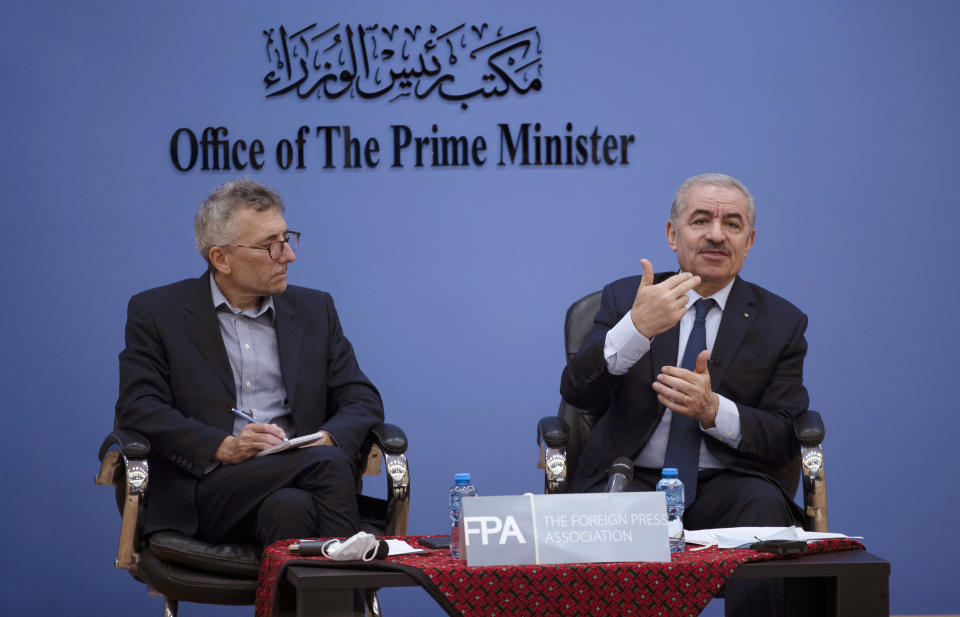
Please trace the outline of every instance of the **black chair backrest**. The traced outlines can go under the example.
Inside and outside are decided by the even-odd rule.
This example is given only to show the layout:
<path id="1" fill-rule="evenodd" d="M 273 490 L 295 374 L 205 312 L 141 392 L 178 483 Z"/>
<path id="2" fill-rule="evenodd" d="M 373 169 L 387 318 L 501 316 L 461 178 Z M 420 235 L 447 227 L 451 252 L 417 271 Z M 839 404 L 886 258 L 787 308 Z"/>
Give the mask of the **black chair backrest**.
<path id="1" fill-rule="evenodd" d="M 567 311 L 564 326 L 566 356 L 568 361 L 575 355 L 594 325 L 594 318 L 600 306 L 601 292 L 598 291 L 587 295 L 573 303 Z M 567 448 L 567 468 L 568 478 L 573 476 L 579 461 L 580 456 L 587 442 L 598 417 L 590 411 L 581 409 L 562 401 L 557 414 L 567 422 L 569 433 Z"/>
<path id="2" fill-rule="evenodd" d="M 602 292 L 598 291 L 587 295 L 573 303 L 567 310 L 564 326 L 565 340 L 565 348 L 568 362 L 574 356 L 593 327 L 594 323 L 594 318 L 599 308 Z"/>

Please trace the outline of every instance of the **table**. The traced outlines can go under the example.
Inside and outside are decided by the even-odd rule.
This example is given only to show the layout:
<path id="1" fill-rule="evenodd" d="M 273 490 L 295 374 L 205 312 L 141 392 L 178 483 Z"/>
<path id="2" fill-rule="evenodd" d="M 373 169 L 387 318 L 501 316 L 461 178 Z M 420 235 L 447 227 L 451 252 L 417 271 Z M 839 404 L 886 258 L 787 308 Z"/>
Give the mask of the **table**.
<path id="1" fill-rule="evenodd" d="M 885 560 L 865 551 L 845 551 L 815 554 L 794 559 L 748 563 L 738 567 L 730 579 L 763 578 L 784 578 L 784 604 L 786 617 L 816 616 L 835 617 L 889 617 L 889 585 L 890 563 Z"/>
<path id="2" fill-rule="evenodd" d="M 846 617 L 889 617 L 889 582 L 890 564 L 884 559 L 863 551 L 842 551 L 809 555 L 791 559 L 749 563 L 738 566 L 731 578 L 783 578 L 785 582 L 785 617 L 805 616 Z M 352 616 L 353 598 L 352 589 L 404 586 L 418 586 L 417 582 L 405 572 L 395 571 L 336 569 L 292 565 L 286 569 L 285 583 L 295 597 L 295 612 L 285 608 L 280 614 L 301 617 L 320 615 L 333 617 Z"/>

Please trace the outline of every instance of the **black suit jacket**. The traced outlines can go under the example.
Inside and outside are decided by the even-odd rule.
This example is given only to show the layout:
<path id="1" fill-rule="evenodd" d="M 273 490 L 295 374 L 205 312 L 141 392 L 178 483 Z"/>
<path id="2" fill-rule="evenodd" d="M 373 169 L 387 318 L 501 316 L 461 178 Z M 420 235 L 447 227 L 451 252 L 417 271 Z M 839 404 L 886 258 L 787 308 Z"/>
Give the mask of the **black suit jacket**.
<path id="1" fill-rule="evenodd" d="M 808 408 L 808 394 L 802 382 L 803 363 L 807 347 L 804 334 L 808 318 L 797 308 L 780 297 L 737 277 L 729 294 L 708 365 L 713 390 L 736 403 L 740 416 L 742 439 L 737 450 L 704 433 L 703 437 L 710 452 L 722 463 L 735 470 L 772 479 L 782 488 L 788 500 L 792 500 L 799 476 L 798 446 L 793 433 L 793 419 Z M 624 376 L 609 374 L 603 352 L 606 334 L 631 308 L 641 279 L 640 275 L 617 280 L 604 288 L 594 327 L 562 374 L 561 395 L 570 405 L 601 412 L 571 483 L 571 491 L 583 491 L 601 481 L 615 458 L 622 456 L 635 457 L 650 439 L 665 410 L 651 386 L 664 365 L 677 365 L 679 325 L 654 337 L 650 350 Z M 675 273 L 660 273 L 654 279 L 659 282 Z"/>
<path id="2" fill-rule="evenodd" d="M 150 441 L 150 488 L 143 533 L 169 528 L 193 535 L 198 523 L 194 493 L 197 481 L 213 461 L 216 450 L 233 429 L 234 417 L 230 410 L 236 403 L 234 380 L 213 305 L 208 273 L 197 279 L 191 279 L 139 293 L 130 300 L 125 334 L 126 346 L 119 356 L 119 396 L 116 406 L 116 427 L 141 431 Z M 344 335 L 331 296 L 324 292 L 288 285 L 286 292 L 274 296 L 275 322 L 282 377 L 297 434 L 307 434 L 322 429 L 331 434 L 341 448 L 353 459 L 363 444 L 367 431 L 384 418 L 381 396 L 359 368 L 351 345 Z"/>

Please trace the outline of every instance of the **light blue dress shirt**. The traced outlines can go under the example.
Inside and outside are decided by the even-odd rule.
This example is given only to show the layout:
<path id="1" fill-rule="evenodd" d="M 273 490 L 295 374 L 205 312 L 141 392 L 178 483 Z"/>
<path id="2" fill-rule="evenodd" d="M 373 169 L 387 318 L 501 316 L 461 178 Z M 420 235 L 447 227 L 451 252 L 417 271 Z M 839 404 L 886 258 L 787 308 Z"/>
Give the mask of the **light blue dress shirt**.
<path id="1" fill-rule="evenodd" d="M 211 276 L 210 281 L 212 297 L 223 340 L 234 378 L 237 408 L 251 413 L 256 422 L 275 424 L 283 430 L 288 438 L 295 436 L 293 423 L 281 372 L 275 325 L 275 311 L 272 297 L 266 297 L 258 308 L 245 311 L 232 307 Z M 233 434 L 237 435 L 248 422 L 235 416 Z"/>

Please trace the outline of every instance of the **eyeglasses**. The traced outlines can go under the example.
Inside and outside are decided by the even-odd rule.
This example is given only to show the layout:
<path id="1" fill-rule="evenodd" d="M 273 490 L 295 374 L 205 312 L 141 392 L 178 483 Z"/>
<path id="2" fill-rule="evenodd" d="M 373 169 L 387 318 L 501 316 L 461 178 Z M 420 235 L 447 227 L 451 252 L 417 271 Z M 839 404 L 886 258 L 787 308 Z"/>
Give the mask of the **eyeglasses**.
<path id="1" fill-rule="evenodd" d="M 282 256 L 284 249 L 284 244 L 287 244 L 294 253 L 299 248 L 300 232 L 288 230 L 283 235 L 283 240 L 277 240 L 273 241 L 267 246 L 255 246 L 235 244 L 227 245 L 234 247 L 247 248 L 267 251 L 271 259 L 278 261 Z"/>

